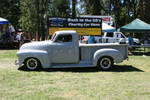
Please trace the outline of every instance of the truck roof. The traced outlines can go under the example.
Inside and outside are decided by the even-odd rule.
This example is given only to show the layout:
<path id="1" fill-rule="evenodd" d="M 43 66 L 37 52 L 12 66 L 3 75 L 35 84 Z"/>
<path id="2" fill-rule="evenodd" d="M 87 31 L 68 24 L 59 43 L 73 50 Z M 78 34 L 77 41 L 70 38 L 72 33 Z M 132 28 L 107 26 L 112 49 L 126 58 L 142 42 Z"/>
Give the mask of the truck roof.
<path id="1" fill-rule="evenodd" d="M 77 34 L 77 32 L 73 30 L 63 30 L 61 31 L 57 31 L 54 33 L 59 34 Z"/>

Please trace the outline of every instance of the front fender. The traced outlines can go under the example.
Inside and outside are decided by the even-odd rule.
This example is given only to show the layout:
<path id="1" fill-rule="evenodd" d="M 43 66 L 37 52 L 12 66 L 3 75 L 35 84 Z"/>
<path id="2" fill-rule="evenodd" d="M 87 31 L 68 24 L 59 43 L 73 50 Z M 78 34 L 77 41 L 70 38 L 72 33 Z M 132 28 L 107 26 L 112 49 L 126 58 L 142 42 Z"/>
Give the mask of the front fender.
<path id="1" fill-rule="evenodd" d="M 99 49 L 101 50 L 97 50 L 94 54 L 93 59 L 93 65 L 96 66 L 99 59 L 104 56 L 108 56 L 112 58 L 113 58 L 114 63 L 118 63 L 123 61 L 123 56 L 120 51 L 119 51 L 115 49 Z"/>
<path id="2" fill-rule="evenodd" d="M 21 50 L 17 52 L 18 59 L 19 61 L 19 65 L 22 65 L 25 59 L 32 57 L 37 58 L 40 62 L 43 68 L 47 68 L 51 65 L 50 64 L 48 56 L 48 52 L 47 51 L 39 50 Z"/>

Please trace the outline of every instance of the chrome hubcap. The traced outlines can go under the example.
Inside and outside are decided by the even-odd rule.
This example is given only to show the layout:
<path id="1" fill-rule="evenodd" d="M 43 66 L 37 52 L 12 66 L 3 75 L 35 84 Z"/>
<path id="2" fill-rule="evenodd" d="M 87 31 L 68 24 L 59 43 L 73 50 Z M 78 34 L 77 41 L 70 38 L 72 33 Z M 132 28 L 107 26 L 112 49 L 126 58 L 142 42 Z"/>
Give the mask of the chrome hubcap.
<path id="1" fill-rule="evenodd" d="M 32 70 L 37 68 L 38 64 L 37 60 L 33 58 L 31 58 L 27 60 L 27 67 Z"/>
<path id="2" fill-rule="evenodd" d="M 100 66 L 105 69 L 107 69 L 107 68 L 111 67 L 111 60 L 108 58 L 103 58 L 100 62 Z"/>

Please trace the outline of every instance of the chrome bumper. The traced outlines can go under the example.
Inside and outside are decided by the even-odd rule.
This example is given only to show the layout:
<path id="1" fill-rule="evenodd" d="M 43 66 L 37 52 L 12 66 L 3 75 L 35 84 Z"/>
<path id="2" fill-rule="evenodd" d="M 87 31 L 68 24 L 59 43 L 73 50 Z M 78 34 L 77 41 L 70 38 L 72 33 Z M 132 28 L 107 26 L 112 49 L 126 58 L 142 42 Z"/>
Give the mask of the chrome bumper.
<path id="1" fill-rule="evenodd" d="M 17 60 L 15 60 L 15 65 L 19 65 L 19 61 Z"/>
<path id="2" fill-rule="evenodd" d="M 15 60 L 15 65 L 19 65 L 20 66 L 25 65 L 18 60 Z"/>

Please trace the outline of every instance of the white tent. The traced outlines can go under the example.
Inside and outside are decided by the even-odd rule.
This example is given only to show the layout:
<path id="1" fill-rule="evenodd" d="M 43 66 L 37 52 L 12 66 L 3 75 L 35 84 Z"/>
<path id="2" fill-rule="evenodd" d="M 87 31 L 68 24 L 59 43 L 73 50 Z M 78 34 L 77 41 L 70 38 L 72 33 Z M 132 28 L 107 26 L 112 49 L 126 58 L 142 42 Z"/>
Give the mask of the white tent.
<path id="1" fill-rule="evenodd" d="M 102 32 L 115 32 L 117 30 L 115 28 L 105 23 L 102 23 Z"/>
<path id="2" fill-rule="evenodd" d="M 0 24 L 8 24 L 9 22 L 9 21 L 5 19 L 0 17 Z"/>

